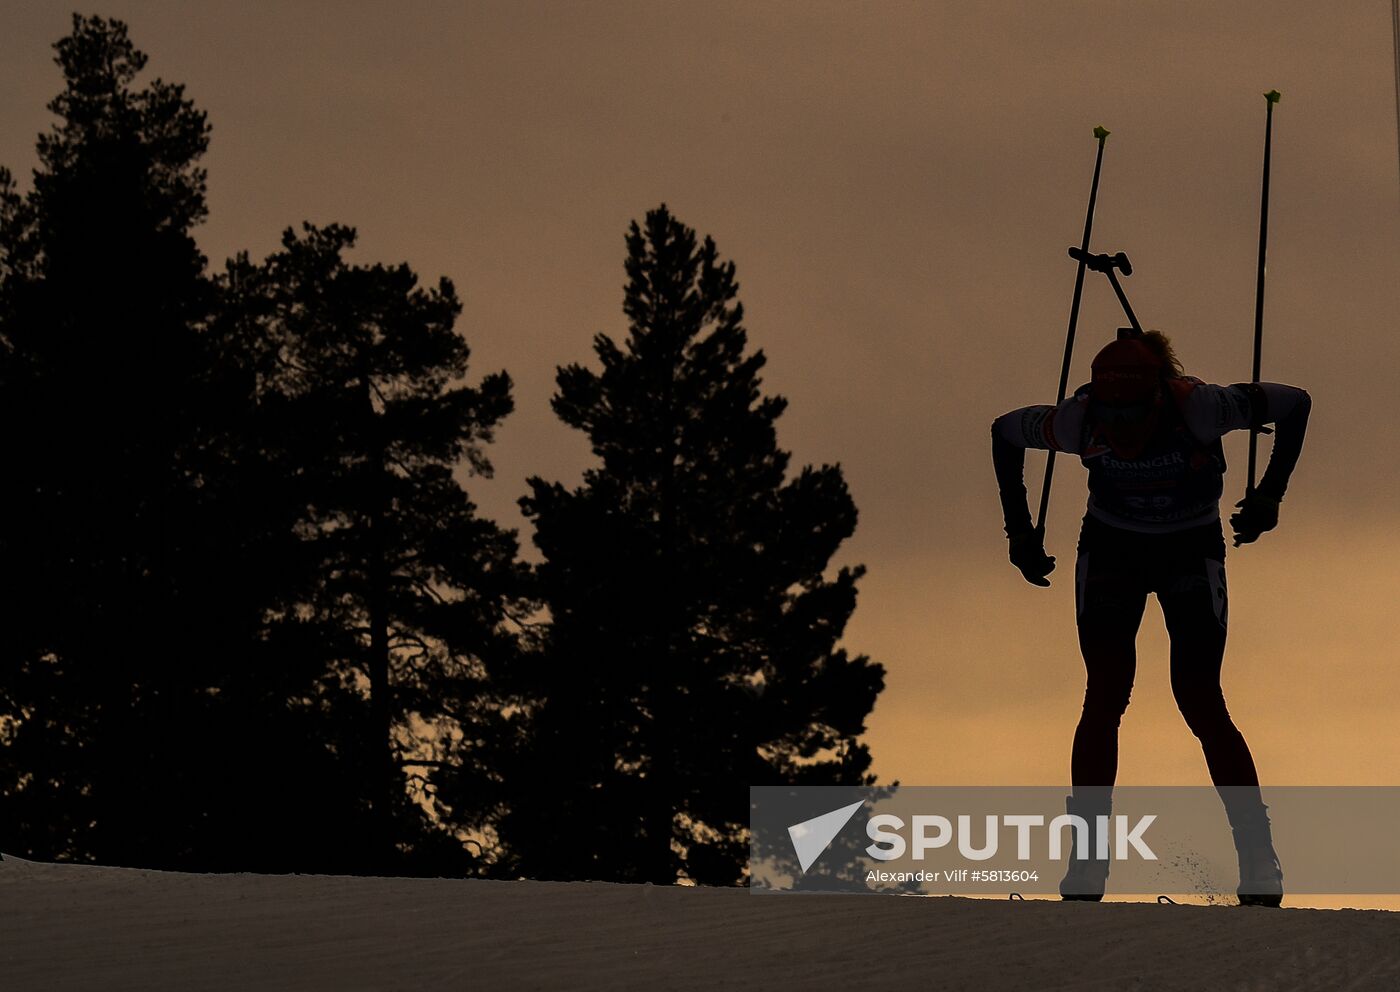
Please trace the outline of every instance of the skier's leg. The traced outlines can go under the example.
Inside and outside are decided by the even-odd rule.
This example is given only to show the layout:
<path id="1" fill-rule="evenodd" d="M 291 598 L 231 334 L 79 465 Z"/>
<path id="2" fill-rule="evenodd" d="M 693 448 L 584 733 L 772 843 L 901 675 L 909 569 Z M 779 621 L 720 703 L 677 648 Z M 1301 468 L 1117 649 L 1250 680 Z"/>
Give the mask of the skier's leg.
<path id="1" fill-rule="evenodd" d="M 1096 857 L 1099 818 L 1110 816 L 1112 787 L 1116 777 L 1119 727 L 1130 698 L 1135 672 L 1135 640 L 1147 596 L 1139 568 L 1110 544 L 1081 541 L 1076 570 L 1076 605 L 1079 642 L 1086 669 L 1086 689 L 1080 718 L 1075 732 L 1071 760 L 1072 796 L 1067 798 L 1066 812 L 1083 817 L 1088 830 L 1081 836 L 1077 831 L 1074 850 L 1060 887 L 1062 898 L 1097 901 L 1104 893 L 1109 863 Z"/>
<path id="2" fill-rule="evenodd" d="M 1140 578 L 1108 552 L 1081 547 L 1076 567 L 1076 599 L 1078 639 L 1086 670 L 1086 688 L 1080 719 L 1075 732 L 1071 761 L 1071 779 L 1077 794 L 1083 787 L 1111 787 L 1116 779 L 1119 725 L 1130 700 L 1136 665 L 1135 641 L 1147 595 Z"/>
<path id="3" fill-rule="evenodd" d="M 1165 581 L 1158 593 L 1170 639 L 1170 668 L 1172 689 L 1178 706 L 1191 731 L 1200 740 L 1213 783 L 1218 786 L 1258 786 L 1258 776 L 1249 748 L 1228 712 L 1220 682 L 1227 630 L 1228 611 L 1223 560 L 1200 556 L 1182 565 Z"/>
<path id="4" fill-rule="evenodd" d="M 1171 641 L 1171 681 L 1175 699 L 1190 729 L 1200 740 L 1213 783 L 1217 786 L 1231 825 L 1239 859 L 1241 883 L 1239 893 L 1241 904 L 1279 906 L 1282 896 L 1282 872 L 1273 846 L 1267 809 L 1262 800 L 1256 767 L 1245 739 L 1230 717 L 1220 684 L 1228 616 L 1222 541 L 1219 555 L 1194 559 L 1167 576 L 1158 591 Z"/>

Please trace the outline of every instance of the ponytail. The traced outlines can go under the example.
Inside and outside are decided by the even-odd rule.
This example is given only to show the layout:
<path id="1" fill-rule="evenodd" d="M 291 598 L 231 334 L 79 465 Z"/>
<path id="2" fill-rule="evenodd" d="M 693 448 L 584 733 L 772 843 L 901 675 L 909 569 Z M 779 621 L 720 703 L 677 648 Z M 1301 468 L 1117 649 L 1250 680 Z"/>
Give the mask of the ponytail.
<path id="1" fill-rule="evenodd" d="M 1143 333 L 1141 340 L 1159 359 L 1163 366 L 1162 375 L 1171 378 L 1178 378 L 1184 376 L 1184 367 L 1175 352 L 1170 340 L 1166 334 L 1159 330 L 1153 329 Z"/>

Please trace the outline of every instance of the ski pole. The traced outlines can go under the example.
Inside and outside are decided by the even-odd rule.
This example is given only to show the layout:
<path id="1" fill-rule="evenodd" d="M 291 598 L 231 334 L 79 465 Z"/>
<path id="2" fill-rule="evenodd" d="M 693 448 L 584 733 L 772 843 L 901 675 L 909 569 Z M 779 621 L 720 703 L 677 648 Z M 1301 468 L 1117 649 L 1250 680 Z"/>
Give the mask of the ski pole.
<path id="1" fill-rule="evenodd" d="M 1086 266 L 1086 262 L 1081 259 L 1077 269 L 1057 397 L 1057 406 L 1065 397 Z M 1092 132 L 1097 140 L 1097 153 L 1086 214 L 1081 250 L 1087 255 L 1090 240 L 1104 148 L 1109 131 L 1101 126 L 1096 126 Z M 1048 505 L 1056 451 L 1050 449 L 1044 476 L 1036 527 L 1040 530 L 1044 526 Z"/>
<path id="2" fill-rule="evenodd" d="M 1257 273 L 1252 373 L 1252 382 L 1260 382 L 1266 260 L 1267 230 L 1271 156 L 1271 129 L 1273 108 L 1280 98 L 1280 93 L 1274 89 L 1264 94 L 1267 104 L 1260 217 L 1260 228 Z M 1246 495 L 1252 494 L 1255 488 L 1258 427 L 1251 426 L 1250 434 L 1247 484 Z"/>
<path id="3" fill-rule="evenodd" d="M 1121 271 L 1125 276 L 1132 275 L 1132 266 L 1126 254 L 1120 251 L 1112 255 L 1104 254 L 1093 254 L 1070 246 L 1067 253 L 1073 258 L 1080 261 L 1081 265 L 1091 270 L 1105 273 L 1131 325 L 1127 330 L 1130 336 L 1141 337 L 1144 332 L 1117 278 L 1117 272 Z"/>

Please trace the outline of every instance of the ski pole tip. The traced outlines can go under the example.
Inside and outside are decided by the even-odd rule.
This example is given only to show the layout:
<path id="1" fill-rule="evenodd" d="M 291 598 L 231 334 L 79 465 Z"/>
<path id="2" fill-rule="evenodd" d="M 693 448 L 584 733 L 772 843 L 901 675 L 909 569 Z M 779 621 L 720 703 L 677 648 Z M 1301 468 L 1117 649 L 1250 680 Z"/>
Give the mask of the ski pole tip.
<path id="1" fill-rule="evenodd" d="M 1100 125 L 1095 127 L 1093 131 L 1093 136 L 1101 142 L 1112 132 Z"/>
<path id="2" fill-rule="evenodd" d="M 1279 102 L 1281 98 L 1281 94 L 1276 90 L 1271 90 L 1264 94 L 1267 101 L 1271 104 L 1275 104 Z"/>

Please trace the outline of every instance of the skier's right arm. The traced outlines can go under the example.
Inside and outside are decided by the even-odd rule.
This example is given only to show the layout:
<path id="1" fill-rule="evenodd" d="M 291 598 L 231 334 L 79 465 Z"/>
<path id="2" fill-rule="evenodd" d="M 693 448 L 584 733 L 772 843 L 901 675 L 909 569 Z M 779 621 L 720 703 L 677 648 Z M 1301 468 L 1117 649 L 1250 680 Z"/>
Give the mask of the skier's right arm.
<path id="1" fill-rule="evenodd" d="M 1004 415 L 992 424 L 992 456 L 1007 537 L 1012 538 L 1031 531 L 1033 527 L 1024 482 L 1024 445 L 1018 445 L 1007 439 L 1003 424 L 1006 418 L 1015 416 L 1020 410 Z"/>
<path id="2" fill-rule="evenodd" d="M 1028 581 L 1039 586 L 1049 586 L 1049 581 L 1045 577 L 1054 567 L 1054 558 L 1044 553 L 1042 531 L 1034 527 L 1028 507 L 1024 482 L 1024 451 L 1028 447 L 1056 450 L 1077 450 L 1082 422 L 1081 405 L 1071 398 L 1058 408 L 1046 405 L 1025 407 L 1002 415 L 992 425 L 992 454 L 1006 533 L 1010 546 L 1010 559 Z M 1068 436 L 1073 439 L 1073 445 L 1065 445 L 1055 431 L 1057 419 L 1062 427 L 1069 426 Z"/>
<path id="3" fill-rule="evenodd" d="M 1032 405 L 1008 412 L 997 418 L 992 425 L 992 455 L 1008 538 L 1032 530 L 1023 475 L 1025 448 L 1031 448 L 1078 453 L 1081 449 L 1086 404 L 1079 396 L 1072 396 L 1056 407 L 1049 405 Z"/>

